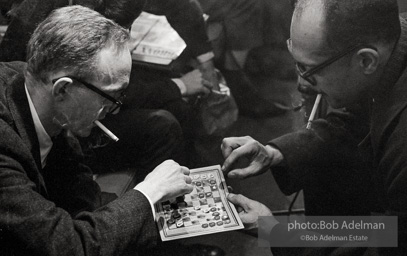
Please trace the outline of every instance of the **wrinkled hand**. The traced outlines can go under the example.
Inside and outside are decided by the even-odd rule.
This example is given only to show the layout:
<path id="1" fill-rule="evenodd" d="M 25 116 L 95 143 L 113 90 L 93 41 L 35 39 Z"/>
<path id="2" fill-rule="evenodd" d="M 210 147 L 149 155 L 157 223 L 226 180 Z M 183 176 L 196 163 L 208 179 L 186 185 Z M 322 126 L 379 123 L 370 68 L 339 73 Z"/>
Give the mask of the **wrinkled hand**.
<path id="1" fill-rule="evenodd" d="M 264 205 L 256 201 L 250 199 L 242 195 L 238 194 L 234 194 L 230 193 L 227 198 L 230 202 L 237 206 L 237 210 L 242 221 L 246 229 L 252 229 L 258 227 L 258 216 L 272 216 L 271 210 Z"/>
<path id="2" fill-rule="evenodd" d="M 145 193 L 152 201 L 152 203 L 156 203 L 160 201 L 163 201 L 192 192 L 193 188 L 191 184 L 192 180 L 189 176 L 190 172 L 188 168 L 181 166 L 177 163 L 172 160 L 166 160 L 161 164 L 156 167 L 153 171 L 146 176 L 145 180 L 136 186 L 136 188 Z"/>
<path id="3" fill-rule="evenodd" d="M 204 79 L 209 82 L 209 84 L 208 88 L 219 91 L 220 90 L 219 85 L 219 83 L 215 68 L 215 66 L 212 60 L 207 60 L 209 61 L 204 62 L 199 65 L 199 70 L 201 71 L 203 78 Z"/>
<path id="4" fill-rule="evenodd" d="M 210 82 L 209 82 L 202 77 L 202 72 L 198 69 L 196 69 L 184 75 L 179 79 L 185 84 L 186 88 L 186 92 L 183 96 L 205 95 L 209 94 L 211 90 L 211 86 Z"/>
<path id="5" fill-rule="evenodd" d="M 261 174 L 268 170 L 271 166 L 279 164 L 284 159 L 280 151 L 268 145 L 266 146 L 263 145 L 249 136 L 243 137 L 236 137 L 224 138 L 222 142 L 221 149 L 223 155 L 225 159 L 222 169 L 224 172 L 228 172 L 228 177 L 233 178 L 244 178 Z M 248 166 L 240 169 L 233 169 L 233 165 L 238 162 L 242 158 L 247 158 L 250 162 Z"/>

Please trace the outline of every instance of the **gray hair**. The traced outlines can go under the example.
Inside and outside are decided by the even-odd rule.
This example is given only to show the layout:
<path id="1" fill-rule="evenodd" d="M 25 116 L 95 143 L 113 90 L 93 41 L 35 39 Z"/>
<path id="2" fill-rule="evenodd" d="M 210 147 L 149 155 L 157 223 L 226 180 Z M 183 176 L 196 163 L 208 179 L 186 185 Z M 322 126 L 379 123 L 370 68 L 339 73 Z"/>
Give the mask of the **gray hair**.
<path id="1" fill-rule="evenodd" d="M 89 76 L 94 77 L 93 72 L 98 54 L 104 48 L 114 47 L 118 52 L 123 49 L 130 36 L 127 31 L 114 22 L 104 17 L 97 12 L 82 6 L 71 6 L 61 8 L 54 11 L 40 24 L 34 32 L 27 46 L 27 70 L 35 79 L 44 83 L 49 82 L 49 75 L 55 72 L 66 70 L 79 78 Z"/>

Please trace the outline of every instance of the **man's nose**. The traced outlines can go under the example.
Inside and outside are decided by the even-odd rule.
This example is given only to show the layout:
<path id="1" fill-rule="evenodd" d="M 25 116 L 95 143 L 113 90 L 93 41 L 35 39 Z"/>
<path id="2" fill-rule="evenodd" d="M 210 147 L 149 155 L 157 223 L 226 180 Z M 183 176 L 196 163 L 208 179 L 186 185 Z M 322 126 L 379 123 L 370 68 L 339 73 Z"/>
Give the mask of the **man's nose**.
<path id="1" fill-rule="evenodd" d="M 119 113 L 121 108 L 121 106 L 117 106 L 117 108 L 116 106 L 114 110 L 109 112 L 111 114 L 115 115 Z"/>
<path id="2" fill-rule="evenodd" d="M 304 79 L 299 79 L 298 87 L 297 88 L 300 93 L 307 95 L 314 95 L 318 94 L 318 92 L 315 87 L 311 85 L 308 83 L 299 83 L 301 82 L 299 81 Z"/>
<path id="3" fill-rule="evenodd" d="M 107 113 L 108 113 L 109 107 L 105 106 L 103 106 L 100 110 L 97 115 L 97 119 L 100 120 L 104 119 Z"/>

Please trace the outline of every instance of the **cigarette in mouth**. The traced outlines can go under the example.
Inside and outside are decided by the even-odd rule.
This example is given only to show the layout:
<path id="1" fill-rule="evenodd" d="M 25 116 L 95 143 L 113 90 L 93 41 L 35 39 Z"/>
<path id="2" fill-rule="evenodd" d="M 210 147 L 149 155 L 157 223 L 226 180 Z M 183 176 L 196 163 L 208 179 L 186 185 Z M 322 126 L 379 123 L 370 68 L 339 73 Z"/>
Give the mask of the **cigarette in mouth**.
<path id="1" fill-rule="evenodd" d="M 102 130 L 113 140 L 116 142 L 120 139 L 119 138 L 113 134 L 110 130 L 97 120 L 95 120 L 94 123 Z"/>
<path id="2" fill-rule="evenodd" d="M 307 124 L 306 129 L 310 129 L 311 128 L 311 124 L 315 117 L 316 111 L 320 102 L 321 98 L 321 96 L 323 95 L 319 94 L 317 96 L 313 107 Z"/>

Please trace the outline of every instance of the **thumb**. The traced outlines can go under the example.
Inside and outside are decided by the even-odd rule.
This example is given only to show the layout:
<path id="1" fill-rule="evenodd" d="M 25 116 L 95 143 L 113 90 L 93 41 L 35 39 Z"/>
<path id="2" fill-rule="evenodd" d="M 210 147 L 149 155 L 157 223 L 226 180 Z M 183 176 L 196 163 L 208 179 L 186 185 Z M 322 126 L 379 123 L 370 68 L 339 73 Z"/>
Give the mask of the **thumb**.
<path id="1" fill-rule="evenodd" d="M 244 169 L 234 169 L 234 170 L 229 172 L 228 175 L 229 178 L 238 179 L 242 179 L 247 177 L 248 175 Z"/>
<path id="2" fill-rule="evenodd" d="M 227 199 L 231 202 L 235 204 L 236 203 L 237 203 L 236 195 L 237 197 L 237 195 L 233 193 L 229 193 L 227 196 Z"/>
<path id="3" fill-rule="evenodd" d="M 229 193 L 227 197 L 228 200 L 232 203 L 237 206 L 241 206 L 244 210 L 247 210 L 247 206 L 245 200 L 246 198 L 243 196 L 239 194 L 240 195 L 232 194 L 234 193 Z"/>

